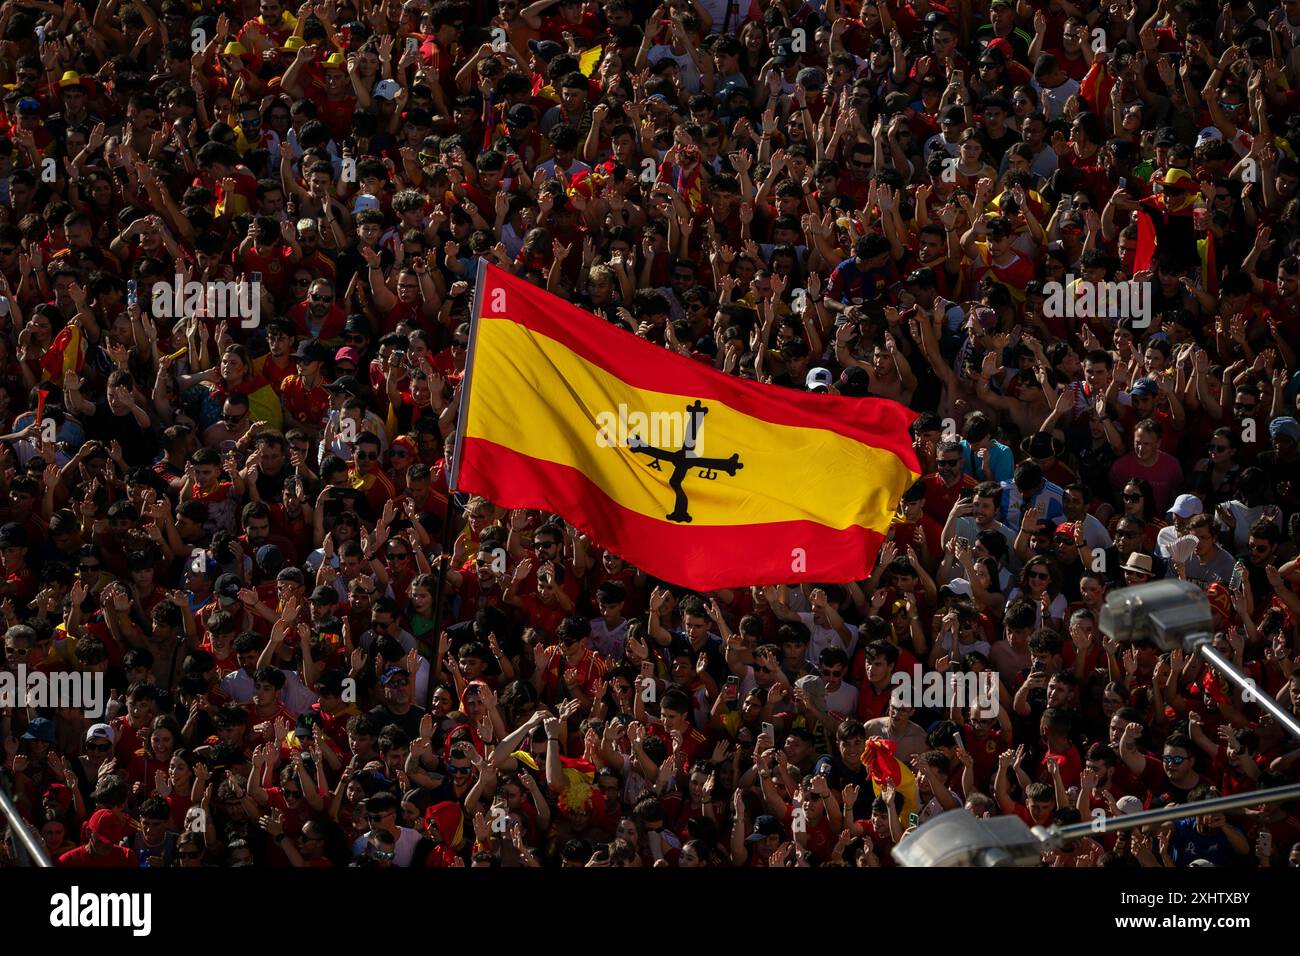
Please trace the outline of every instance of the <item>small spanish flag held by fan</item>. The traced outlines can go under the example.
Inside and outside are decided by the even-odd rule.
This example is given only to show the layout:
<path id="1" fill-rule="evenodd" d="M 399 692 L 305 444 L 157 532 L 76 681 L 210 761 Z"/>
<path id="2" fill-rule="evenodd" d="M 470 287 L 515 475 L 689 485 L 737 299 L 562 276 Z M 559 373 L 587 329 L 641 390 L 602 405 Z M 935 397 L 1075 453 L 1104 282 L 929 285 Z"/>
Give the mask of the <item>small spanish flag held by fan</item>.
<path id="1" fill-rule="evenodd" d="M 584 198 L 592 198 L 602 189 L 605 182 L 612 174 L 614 166 L 613 161 L 607 161 L 594 167 L 590 170 L 581 170 L 566 180 L 566 195 L 571 196 L 578 195 Z"/>
<path id="2" fill-rule="evenodd" d="M 54 338 L 49 348 L 38 362 L 43 372 L 41 380 L 49 380 L 61 383 L 66 371 L 80 372 L 84 362 L 85 344 L 79 328 L 75 323 L 69 323 Z"/>
<path id="3" fill-rule="evenodd" d="M 920 476 L 908 429 L 916 414 L 894 401 L 822 394 L 745 381 L 637 337 L 495 266 L 480 261 L 450 485 L 457 491 L 481 495 L 502 508 L 547 510 L 567 520 L 602 547 L 657 578 L 698 591 L 763 584 L 859 580 L 870 574 L 901 494 Z"/>
<path id="4" fill-rule="evenodd" d="M 915 776 L 910 768 L 896 756 L 897 743 L 882 737 L 872 737 L 867 742 L 862 757 L 863 763 L 867 768 L 875 796 L 881 796 L 885 785 L 892 784 L 897 793 L 903 796 L 903 806 L 898 812 L 899 820 L 905 823 L 910 814 L 920 812 L 919 793 Z"/>

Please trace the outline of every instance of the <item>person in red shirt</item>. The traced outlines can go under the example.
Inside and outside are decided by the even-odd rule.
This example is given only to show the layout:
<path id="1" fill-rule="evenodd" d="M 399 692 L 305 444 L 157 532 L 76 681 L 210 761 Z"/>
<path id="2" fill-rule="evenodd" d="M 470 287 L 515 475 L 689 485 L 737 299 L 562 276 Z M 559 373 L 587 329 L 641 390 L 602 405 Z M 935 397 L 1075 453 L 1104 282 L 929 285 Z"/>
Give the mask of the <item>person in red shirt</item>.
<path id="1" fill-rule="evenodd" d="M 1072 722 L 1065 709 L 1049 707 L 1044 712 L 1040 722 L 1041 737 L 1046 747 L 1037 778 L 1042 782 L 1051 784 L 1058 773 L 1067 788 L 1078 785 L 1082 762 L 1079 751 L 1070 740 Z"/>
<path id="2" fill-rule="evenodd" d="M 329 350 L 317 341 L 305 340 L 300 342 L 294 354 L 298 372 L 287 376 L 281 381 L 280 392 L 286 428 L 302 428 L 314 440 L 323 428 L 330 404 L 330 394 L 326 388 L 322 372 L 324 362 L 330 358 Z"/>
<path id="3" fill-rule="evenodd" d="M 900 501 L 899 514 L 894 517 L 889 530 L 893 532 L 892 539 L 899 548 L 914 547 L 923 563 L 929 565 L 933 559 L 942 553 L 941 539 L 942 524 L 925 512 L 926 486 L 923 480 L 917 480 L 903 495 Z"/>
<path id="4" fill-rule="evenodd" d="M 525 558 L 516 568 L 504 597 L 505 604 L 521 609 L 521 615 L 528 626 L 548 636 L 557 635 L 559 626 L 566 616 L 573 613 L 575 605 L 562 586 L 565 575 L 564 569 L 552 563 L 545 564 L 538 568 L 536 592 L 524 594 L 525 584 L 533 569 L 533 562 Z"/>
<path id="5" fill-rule="evenodd" d="M 30 601 L 36 592 L 39 582 L 27 562 L 28 546 L 28 536 L 25 528 L 15 523 L 9 523 L 0 528 L 0 567 L 3 571 L 4 581 L 0 586 L 0 593 L 16 603 Z"/>
<path id="6" fill-rule="evenodd" d="M 58 866 L 66 868 L 99 868 L 132 867 L 137 864 L 133 854 L 119 844 L 128 834 L 126 819 L 115 810 L 101 809 L 92 814 L 87 825 L 87 840 L 86 844 L 63 854 L 58 860 Z"/>
<path id="7" fill-rule="evenodd" d="M 938 445 L 936 461 L 937 472 L 922 477 L 925 487 L 923 510 L 925 515 L 942 526 L 946 521 L 953 507 L 963 492 L 976 486 L 976 480 L 962 471 L 963 455 L 960 442 L 953 440 L 945 440 Z"/>
<path id="8" fill-rule="evenodd" d="M 324 52 L 318 44 L 307 44 L 299 48 L 294 60 L 281 79 L 281 90 L 296 98 L 309 98 L 315 103 L 320 121 L 325 125 L 336 140 L 341 141 L 350 135 L 353 116 L 358 104 L 368 109 L 371 104 L 370 94 L 359 86 L 359 78 L 347 68 L 347 62 L 341 53 L 333 52 L 317 63 L 317 55 Z"/>
<path id="9" fill-rule="evenodd" d="M 331 281 L 322 278 L 313 282 L 309 288 L 308 297 L 290 308 L 287 317 L 292 324 L 298 335 L 319 340 L 323 343 L 339 345 L 347 319 L 343 310 L 335 304 L 335 292 Z"/>
<path id="10" fill-rule="evenodd" d="M 536 660 L 537 668 L 533 676 L 534 686 L 546 700 L 554 701 L 559 699 L 559 690 L 562 682 L 569 695 L 589 705 L 594 697 L 596 685 L 603 677 L 607 668 L 606 659 L 586 646 L 586 640 L 591 630 L 586 618 L 572 617 L 563 620 L 553 629 L 559 643 L 548 647 L 538 645 Z"/>
<path id="11" fill-rule="evenodd" d="M 286 220 L 278 223 L 270 216 L 258 216 L 250 227 L 247 237 L 241 242 L 235 257 L 237 271 L 249 274 L 260 273 L 262 283 L 277 302 L 285 301 L 289 297 L 292 268 L 302 260 L 302 248 L 297 244 L 295 224 Z"/>
<path id="12" fill-rule="evenodd" d="M 295 346 L 294 341 L 295 337 L 293 324 L 284 319 L 274 319 L 267 324 L 267 335 L 268 353 L 255 360 L 254 369 L 277 394 L 281 394 L 284 379 L 296 372 Z"/>
<path id="13" fill-rule="evenodd" d="M 381 445 L 378 437 L 371 432 L 363 432 L 357 437 L 353 452 L 353 460 L 348 472 L 348 482 L 351 487 L 361 492 L 369 508 L 358 509 L 364 512 L 368 510 L 370 514 L 362 514 L 362 518 L 377 519 L 383 512 L 386 504 L 398 496 L 397 489 L 392 480 L 380 467 Z"/>

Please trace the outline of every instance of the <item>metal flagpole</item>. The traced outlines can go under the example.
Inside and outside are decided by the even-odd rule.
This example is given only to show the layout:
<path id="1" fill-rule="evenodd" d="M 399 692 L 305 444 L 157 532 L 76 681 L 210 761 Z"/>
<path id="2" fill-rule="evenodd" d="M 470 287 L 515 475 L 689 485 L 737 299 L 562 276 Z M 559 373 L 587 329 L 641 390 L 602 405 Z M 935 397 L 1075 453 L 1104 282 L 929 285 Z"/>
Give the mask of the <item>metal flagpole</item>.
<path id="1" fill-rule="evenodd" d="M 471 392 L 471 385 L 483 288 L 486 275 L 486 259 L 479 257 L 470 317 L 465 366 L 462 379 L 454 445 L 447 471 L 448 496 L 441 533 L 441 546 L 435 591 L 432 630 L 435 652 L 441 635 L 447 569 L 450 561 L 455 539 L 455 501 L 466 424 Z M 436 684 L 432 679 L 428 683 L 428 696 L 424 703 L 426 710 L 430 708 Z M 437 661 L 431 661 L 430 674 L 436 669 Z"/>

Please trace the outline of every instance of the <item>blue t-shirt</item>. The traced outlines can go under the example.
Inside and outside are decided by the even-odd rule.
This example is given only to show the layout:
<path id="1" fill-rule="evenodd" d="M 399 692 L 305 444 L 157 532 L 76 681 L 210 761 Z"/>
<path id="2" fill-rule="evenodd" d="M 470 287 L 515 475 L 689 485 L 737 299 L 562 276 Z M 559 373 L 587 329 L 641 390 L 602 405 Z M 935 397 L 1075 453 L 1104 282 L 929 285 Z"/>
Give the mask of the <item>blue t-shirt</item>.
<path id="1" fill-rule="evenodd" d="M 1014 469 L 1014 457 L 1009 447 L 994 440 L 989 445 L 988 453 L 992 475 L 991 481 L 1008 482 L 1012 480 Z M 964 460 L 963 471 L 978 481 L 985 481 L 986 477 L 967 440 L 962 438 L 961 443 Z"/>
<path id="2" fill-rule="evenodd" d="M 1180 820 L 1175 823 L 1173 835 L 1170 842 L 1171 855 L 1177 866 L 1188 866 L 1194 859 L 1204 859 L 1219 867 L 1231 865 L 1239 859 L 1239 855 L 1235 852 L 1227 838 L 1220 830 L 1199 831 L 1196 826 L 1196 817 Z"/>
<path id="3" fill-rule="evenodd" d="M 899 280 L 898 272 L 892 260 L 887 259 L 882 267 L 871 269 L 862 268 L 855 257 L 849 257 L 836 266 L 832 272 L 826 293 L 841 303 L 849 304 L 857 300 L 868 302 L 887 299 L 887 290 Z"/>

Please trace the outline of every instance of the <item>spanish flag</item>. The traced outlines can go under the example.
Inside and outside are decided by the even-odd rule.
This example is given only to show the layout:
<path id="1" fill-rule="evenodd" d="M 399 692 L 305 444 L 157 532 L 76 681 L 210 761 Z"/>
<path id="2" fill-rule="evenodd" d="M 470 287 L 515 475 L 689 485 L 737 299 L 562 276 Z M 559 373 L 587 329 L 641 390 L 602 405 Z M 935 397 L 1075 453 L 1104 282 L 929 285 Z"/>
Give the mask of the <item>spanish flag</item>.
<path id="1" fill-rule="evenodd" d="M 919 469 L 907 430 L 915 414 L 890 400 L 844 398 L 742 381 L 627 333 L 496 267 L 480 262 L 452 482 L 457 491 L 479 494 L 501 507 L 550 510 L 568 520 L 602 546 L 658 578 L 699 591 L 764 583 L 836 582 L 868 576 L 902 492 L 916 480 Z"/>
<path id="2" fill-rule="evenodd" d="M 54 337 L 49 348 L 38 362 L 43 371 L 42 380 L 52 380 L 61 384 L 65 373 L 69 370 L 79 372 L 84 364 L 84 343 L 80 329 L 76 324 L 70 322 Z"/>

